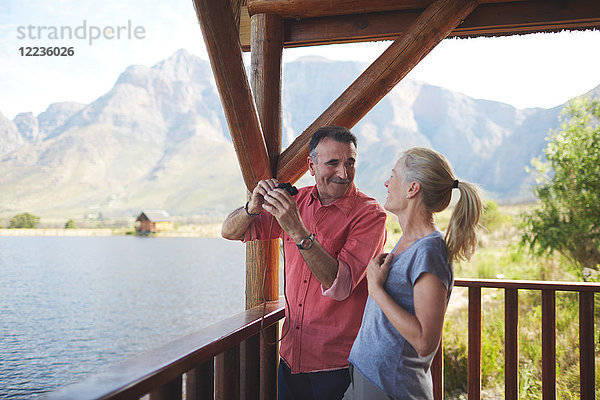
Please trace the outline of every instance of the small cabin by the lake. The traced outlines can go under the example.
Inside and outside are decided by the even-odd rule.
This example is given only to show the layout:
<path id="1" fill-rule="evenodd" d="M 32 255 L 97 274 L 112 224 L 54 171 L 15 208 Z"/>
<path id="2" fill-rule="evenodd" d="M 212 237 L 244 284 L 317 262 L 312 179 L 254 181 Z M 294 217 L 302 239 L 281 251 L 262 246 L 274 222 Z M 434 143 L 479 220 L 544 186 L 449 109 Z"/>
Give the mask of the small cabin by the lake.
<path id="1" fill-rule="evenodd" d="M 161 231 L 169 230 L 173 228 L 173 224 L 172 220 L 167 211 L 163 210 L 155 210 L 151 211 L 142 211 L 136 220 L 136 230 L 139 234 L 143 234 L 154 233 Z"/>

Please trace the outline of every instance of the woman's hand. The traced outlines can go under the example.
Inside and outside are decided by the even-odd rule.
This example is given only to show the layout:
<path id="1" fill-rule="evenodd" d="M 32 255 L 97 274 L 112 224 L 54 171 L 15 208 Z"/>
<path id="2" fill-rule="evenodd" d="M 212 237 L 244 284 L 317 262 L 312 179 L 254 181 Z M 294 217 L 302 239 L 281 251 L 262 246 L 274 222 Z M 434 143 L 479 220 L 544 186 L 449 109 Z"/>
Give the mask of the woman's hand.
<path id="1" fill-rule="evenodd" d="M 373 299 L 381 290 L 385 291 L 384 286 L 389 273 L 391 263 L 393 259 L 393 253 L 381 253 L 372 259 L 367 268 L 367 277 L 369 294 Z"/>

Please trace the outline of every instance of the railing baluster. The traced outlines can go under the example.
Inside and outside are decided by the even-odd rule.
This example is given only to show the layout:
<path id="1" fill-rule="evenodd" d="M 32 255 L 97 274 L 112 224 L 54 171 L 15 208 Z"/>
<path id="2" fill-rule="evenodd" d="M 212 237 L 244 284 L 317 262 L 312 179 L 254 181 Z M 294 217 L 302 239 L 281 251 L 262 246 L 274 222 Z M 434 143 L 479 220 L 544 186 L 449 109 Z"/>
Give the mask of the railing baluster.
<path id="1" fill-rule="evenodd" d="M 260 391 L 260 353 L 259 349 L 260 345 L 259 334 L 251 337 L 242 342 L 240 348 L 240 353 L 241 393 L 240 400 L 258 400 Z"/>
<path id="2" fill-rule="evenodd" d="M 181 376 L 164 385 L 158 388 L 150 393 L 150 400 L 173 400 L 182 398 L 182 378 Z"/>
<path id="3" fill-rule="evenodd" d="M 277 343 L 279 336 L 279 324 L 277 323 L 267 328 L 266 328 L 260 336 L 260 400 L 277 400 L 277 375 L 279 359 L 279 347 Z"/>
<path id="4" fill-rule="evenodd" d="M 518 335 L 518 289 L 506 289 L 505 290 L 505 399 L 518 399 Z"/>
<path id="5" fill-rule="evenodd" d="M 542 396 L 543 400 L 554 400 L 556 397 L 556 351 L 555 346 L 556 342 L 555 321 L 555 290 L 545 288 L 542 292 Z"/>
<path id="6" fill-rule="evenodd" d="M 186 400 L 214 400 L 214 358 L 212 358 L 186 373 Z"/>
<path id="7" fill-rule="evenodd" d="M 224 400 L 239 399 L 240 395 L 240 359 L 239 354 L 240 344 L 233 346 L 217 356 L 215 360 L 215 398 L 218 400 Z"/>
<path id="8" fill-rule="evenodd" d="M 590 400 L 595 399 L 595 357 L 594 334 L 594 292 L 579 292 L 579 338 L 580 346 L 579 350 L 580 354 L 580 398 L 583 400 Z"/>
<path id="9" fill-rule="evenodd" d="M 443 384 L 443 336 L 440 343 L 440 344 L 432 363 L 431 369 L 433 384 L 433 388 L 434 400 L 442 400 L 444 395 Z"/>
<path id="10" fill-rule="evenodd" d="M 481 389 L 481 287 L 469 287 L 468 293 L 469 301 L 468 307 L 469 311 L 468 336 L 468 400 L 479 400 Z"/>

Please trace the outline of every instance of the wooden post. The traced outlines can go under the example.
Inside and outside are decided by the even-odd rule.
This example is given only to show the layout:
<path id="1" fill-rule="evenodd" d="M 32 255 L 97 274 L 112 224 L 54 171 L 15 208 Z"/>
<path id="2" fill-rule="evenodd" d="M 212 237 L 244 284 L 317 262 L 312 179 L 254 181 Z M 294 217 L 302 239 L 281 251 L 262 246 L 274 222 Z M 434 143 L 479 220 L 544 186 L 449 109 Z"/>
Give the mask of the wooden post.
<path id="1" fill-rule="evenodd" d="M 240 372 L 241 382 L 240 395 L 239 400 L 258 400 L 260 391 L 260 354 L 259 350 L 260 346 L 259 335 L 254 335 L 240 344 Z"/>
<path id="2" fill-rule="evenodd" d="M 186 400 L 214 400 L 214 358 L 210 358 L 209 360 L 201 364 L 197 367 L 191 370 L 186 373 Z"/>
<path id="3" fill-rule="evenodd" d="M 255 95 L 257 107 L 260 118 L 272 173 L 275 171 L 277 159 L 281 151 L 282 132 L 281 121 L 281 63 L 283 47 L 283 20 L 278 16 L 261 14 L 252 17 L 252 44 L 251 77 L 252 89 Z M 253 308 L 264 301 L 279 299 L 279 240 L 253 242 L 247 245 L 246 258 L 247 262 L 246 295 L 246 308 Z"/>
<path id="4" fill-rule="evenodd" d="M 279 160 L 277 176 L 286 181 L 295 182 L 307 171 L 306 161 L 310 138 L 316 129 L 322 126 L 334 124 L 351 128 L 363 117 L 402 79 L 442 40 L 450 34 L 477 6 L 477 0 L 438 0 L 432 4 L 415 20 L 406 33 L 395 40 L 385 52 L 352 83 L 348 89 L 333 102 L 331 106 L 308 127 L 282 154 Z"/>
<path id="5" fill-rule="evenodd" d="M 215 357 L 215 399 L 219 400 L 240 399 L 240 345 L 235 345 L 226 350 Z"/>
<path id="6" fill-rule="evenodd" d="M 284 25 L 282 17 L 272 14 L 259 14 L 251 17 L 251 84 L 255 99 L 270 162 L 271 171 L 274 176 L 282 142 L 281 105 L 282 58 Z M 246 248 L 247 271 L 246 290 L 246 307 L 251 308 L 264 301 L 275 300 L 279 298 L 279 239 L 267 241 L 257 241 L 248 244 Z M 267 329 L 254 344 L 252 351 L 260 361 L 260 368 L 254 372 L 260 380 L 259 393 L 252 394 L 252 398 L 258 396 L 262 399 L 277 399 L 277 378 L 278 347 L 276 343 L 278 336 L 277 324 Z M 251 367 L 247 364 L 246 369 Z"/>
<path id="7" fill-rule="evenodd" d="M 518 345 L 518 289 L 506 289 L 505 290 L 505 399 L 518 399 L 518 370 L 519 366 L 518 361 L 518 356 L 519 352 Z"/>
<path id="8" fill-rule="evenodd" d="M 444 396 L 443 364 L 443 336 L 440 341 L 440 345 L 432 362 L 431 368 L 433 387 L 434 400 L 443 400 Z"/>
<path id="9" fill-rule="evenodd" d="M 556 399 L 556 328 L 555 318 L 556 314 L 555 301 L 555 290 L 542 290 L 542 400 L 552 400 Z"/>
<path id="10" fill-rule="evenodd" d="M 595 354 L 594 333 L 596 332 L 594 328 L 594 292 L 579 292 L 579 336 L 580 346 L 579 350 L 580 354 L 580 398 L 583 400 L 590 400 L 595 399 Z"/>
<path id="11" fill-rule="evenodd" d="M 151 400 L 159 400 L 180 399 L 182 395 L 182 377 L 180 376 L 168 383 L 156 389 L 150 393 L 149 398 Z"/>
<path id="12" fill-rule="evenodd" d="M 469 287 L 468 294 L 468 312 L 469 316 L 468 333 L 468 400 L 479 400 L 481 392 L 481 287 Z"/>

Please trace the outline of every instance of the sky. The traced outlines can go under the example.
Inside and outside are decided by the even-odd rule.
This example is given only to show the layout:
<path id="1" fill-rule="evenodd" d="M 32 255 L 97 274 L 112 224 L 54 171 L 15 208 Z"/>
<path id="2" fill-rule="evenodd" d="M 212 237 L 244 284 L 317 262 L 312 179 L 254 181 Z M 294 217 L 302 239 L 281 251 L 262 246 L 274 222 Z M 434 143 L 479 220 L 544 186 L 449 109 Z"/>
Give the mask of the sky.
<path id="1" fill-rule="evenodd" d="M 42 113 L 51 103 L 66 101 L 89 103 L 110 90 L 120 74 L 129 66 L 135 64 L 150 66 L 168 57 L 181 47 L 204 59 L 208 58 L 191 0 L 38 0 L 0 0 L 0 113 L 11 119 L 19 112 Z M 551 33 L 497 38 L 445 39 L 415 67 L 407 77 L 460 92 L 474 98 L 501 101 L 519 108 L 538 107 L 549 108 L 559 105 L 600 85 L 600 31 Z M 284 50 L 284 63 L 308 55 L 320 55 L 331 59 L 373 62 L 391 42 L 373 42 L 361 44 L 318 46 Z M 72 48 L 74 55 L 34 57 L 21 55 L 30 47 L 47 47 Z"/>

